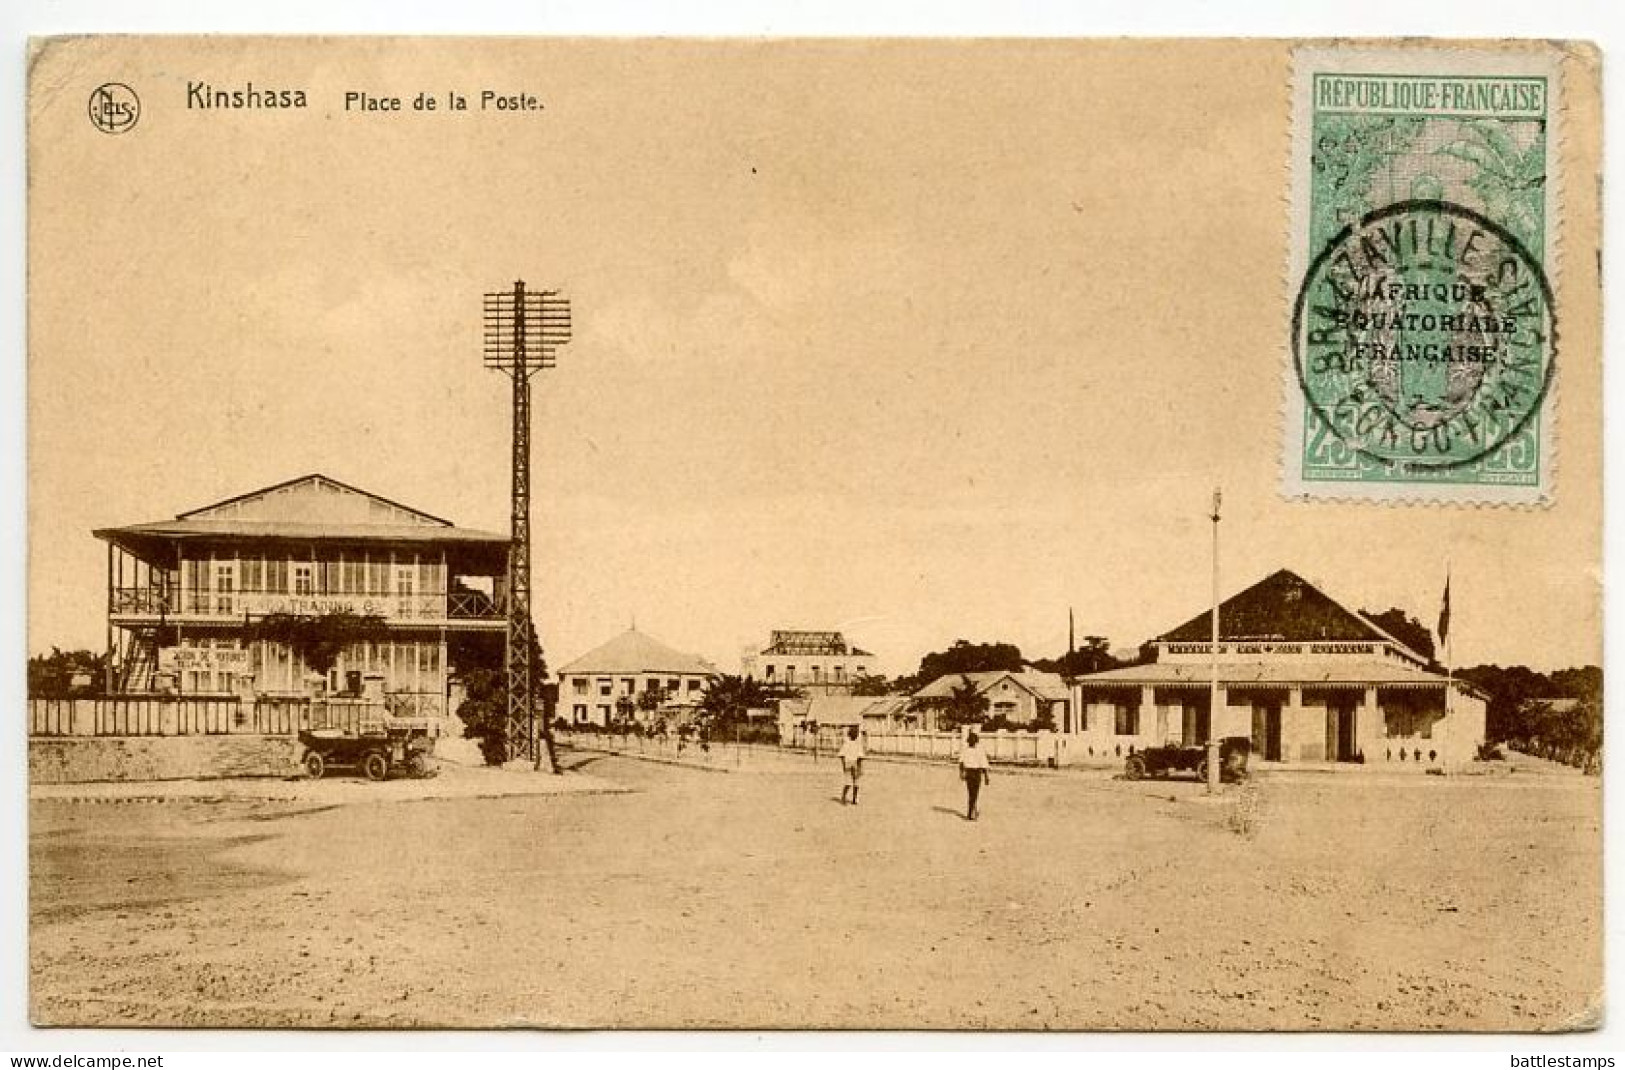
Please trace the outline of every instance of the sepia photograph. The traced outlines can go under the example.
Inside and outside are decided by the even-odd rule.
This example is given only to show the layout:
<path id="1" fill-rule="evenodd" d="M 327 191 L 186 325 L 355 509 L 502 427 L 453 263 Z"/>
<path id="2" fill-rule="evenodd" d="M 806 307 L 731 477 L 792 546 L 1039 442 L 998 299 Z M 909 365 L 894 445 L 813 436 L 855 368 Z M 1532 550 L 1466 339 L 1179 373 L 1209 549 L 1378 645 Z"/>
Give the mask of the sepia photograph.
<path id="1" fill-rule="evenodd" d="M 36 35 L 27 66 L 26 1017 L 38 1029 L 727 1030 L 1556 1034 L 1604 1026 L 1602 51 L 1583 40 L 226 36 Z"/>

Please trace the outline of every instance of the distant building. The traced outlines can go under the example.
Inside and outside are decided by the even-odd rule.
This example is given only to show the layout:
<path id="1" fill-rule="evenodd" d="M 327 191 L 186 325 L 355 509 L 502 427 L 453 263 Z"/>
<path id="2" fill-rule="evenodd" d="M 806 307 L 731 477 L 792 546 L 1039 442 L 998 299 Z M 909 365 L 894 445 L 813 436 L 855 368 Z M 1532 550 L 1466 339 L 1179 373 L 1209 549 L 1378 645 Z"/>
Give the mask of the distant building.
<path id="1" fill-rule="evenodd" d="M 809 744 L 815 732 L 822 741 L 837 746 L 849 727 L 855 726 L 865 733 L 881 733 L 916 727 L 919 718 L 907 711 L 908 696 L 861 696 L 821 694 L 799 699 L 788 699 L 779 703 L 778 718 L 781 743 L 801 745 Z"/>
<path id="2" fill-rule="evenodd" d="M 1151 641 L 1154 661 L 1077 678 L 1074 687 L 1078 720 L 1066 727 L 1070 751 L 1116 758 L 1148 745 L 1203 743 L 1213 737 L 1250 736 L 1255 759 L 1285 762 L 1363 762 L 1369 765 L 1428 764 L 1472 759 L 1485 734 L 1485 700 L 1472 686 L 1430 667 L 1426 658 L 1358 613 L 1351 611 L 1293 572 L 1282 569 L 1220 604 L 1219 680 L 1220 700 L 1217 723 L 1210 722 L 1211 616 L 1207 611 Z"/>
<path id="3" fill-rule="evenodd" d="M 575 724 L 607 725 L 621 719 L 647 724 L 662 716 L 691 712 L 701 702 L 711 680 L 718 674 L 713 665 L 696 655 L 679 652 L 633 628 L 579 657 L 559 670 L 558 715 Z"/>
<path id="4" fill-rule="evenodd" d="M 1070 722 L 1071 693 L 1063 677 L 1057 674 L 1028 668 L 1019 672 L 997 671 L 946 674 L 920 688 L 912 696 L 914 707 L 922 709 L 927 729 L 934 729 L 936 723 L 931 700 L 945 700 L 968 684 L 988 700 L 987 717 L 1000 717 L 1017 726 L 1029 726 L 1047 716 L 1051 727 L 1059 729 Z"/>
<path id="5" fill-rule="evenodd" d="M 505 640 L 504 590 L 509 538 L 454 526 L 451 522 L 317 473 L 200 507 L 167 520 L 96 530 L 107 546 L 109 690 L 114 692 L 281 696 L 357 695 L 376 690 L 397 714 L 446 717 L 449 680 L 447 641 L 458 634 L 499 653 Z M 381 619 L 384 634 L 343 647 L 325 673 L 314 673 L 297 648 L 262 637 L 255 626 L 267 616 L 320 617 L 341 613 Z"/>
<path id="6" fill-rule="evenodd" d="M 808 694 L 849 694 L 855 679 L 875 672 L 875 655 L 849 644 L 840 631 L 773 630 L 768 645 L 758 652 L 743 656 L 741 675 L 752 677 L 762 683 L 798 689 Z"/>

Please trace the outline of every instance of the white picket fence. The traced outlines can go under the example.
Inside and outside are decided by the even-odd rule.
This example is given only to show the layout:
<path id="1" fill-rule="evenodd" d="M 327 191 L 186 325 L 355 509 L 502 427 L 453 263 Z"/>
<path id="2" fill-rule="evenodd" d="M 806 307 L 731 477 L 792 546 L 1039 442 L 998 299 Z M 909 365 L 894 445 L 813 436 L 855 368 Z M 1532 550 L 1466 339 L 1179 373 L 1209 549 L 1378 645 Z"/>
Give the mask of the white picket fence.
<path id="1" fill-rule="evenodd" d="M 897 731 L 866 731 L 863 736 L 866 752 L 875 755 L 890 755 L 945 760 L 953 759 L 965 745 L 962 734 L 954 732 Z M 1052 732 L 1001 732 L 979 733 L 983 748 L 992 762 L 1012 764 L 1053 765 L 1057 757 L 1056 735 Z M 838 750 L 845 737 L 844 731 L 831 726 L 823 726 L 819 732 L 818 747 L 820 751 L 831 752 Z M 813 742 L 802 733 L 800 738 L 792 744 L 807 749 Z"/>

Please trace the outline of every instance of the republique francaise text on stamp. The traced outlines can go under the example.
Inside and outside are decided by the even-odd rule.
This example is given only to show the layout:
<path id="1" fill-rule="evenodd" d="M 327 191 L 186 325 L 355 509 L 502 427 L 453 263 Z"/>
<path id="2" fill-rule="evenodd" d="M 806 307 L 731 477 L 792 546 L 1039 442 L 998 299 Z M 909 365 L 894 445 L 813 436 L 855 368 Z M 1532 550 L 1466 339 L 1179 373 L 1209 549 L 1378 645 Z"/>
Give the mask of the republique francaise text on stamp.
<path id="1" fill-rule="evenodd" d="M 1291 266 L 1293 293 L 1283 486 L 1288 496 L 1528 505 L 1550 500 L 1553 462 L 1553 387 L 1557 366 L 1557 318 L 1552 284 L 1556 219 L 1556 62 L 1538 53 L 1303 49 L 1295 56 Z"/>

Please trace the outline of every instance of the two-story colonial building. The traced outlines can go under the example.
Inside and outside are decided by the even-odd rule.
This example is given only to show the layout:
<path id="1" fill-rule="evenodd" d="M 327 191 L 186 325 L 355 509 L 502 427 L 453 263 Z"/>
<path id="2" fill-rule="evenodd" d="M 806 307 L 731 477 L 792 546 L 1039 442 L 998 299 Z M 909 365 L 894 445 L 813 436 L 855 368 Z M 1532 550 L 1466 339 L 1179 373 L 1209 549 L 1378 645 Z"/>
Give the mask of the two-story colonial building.
<path id="1" fill-rule="evenodd" d="M 455 640 L 492 644 L 498 660 L 505 637 L 505 584 L 509 539 L 502 535 L 456 527 L 451 522 L 316 473 L 181 513 L 177 518 L 94 531 L 107 545 L 109 692 L 235 694 L 244 697 L 357 694 L 377 688 L 395 713 L 446 717 L 449 680 L 448 645 Z M 366 620 L 368 637 L 339 648 L 325 672 L 316 674 L 293 644 L 266 638 L 265 619 L 320 621 L 341 617 Z"/>
<path id="2" fill-rule="evenodd" d="M 703 699 L 711 680 L 717 676 L 714 666 L 701 657 L 678 651 L 633 627 L 563 666 L 559 671 L 558 715 L 573 724 L 605 726 L 617 722 L 653 723 L 657 718 L 690 715 Z"/>
<path id="3" fill-rule="evenodd" d="M 848 643 L 841 631 L 813 631 L 777 629 L 772 631 L 768 644 L 759 651 L 748 653 L 742 658 L 741 674 L 766 684 L 786 687 L 808 694 L 849 694 L 856 679 L 875 673 L 875 655 Z"/>

